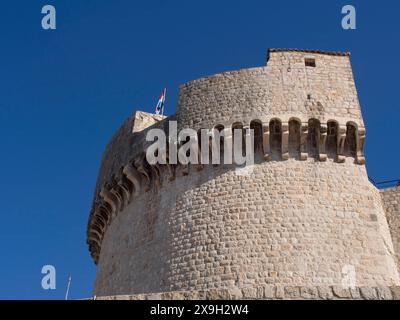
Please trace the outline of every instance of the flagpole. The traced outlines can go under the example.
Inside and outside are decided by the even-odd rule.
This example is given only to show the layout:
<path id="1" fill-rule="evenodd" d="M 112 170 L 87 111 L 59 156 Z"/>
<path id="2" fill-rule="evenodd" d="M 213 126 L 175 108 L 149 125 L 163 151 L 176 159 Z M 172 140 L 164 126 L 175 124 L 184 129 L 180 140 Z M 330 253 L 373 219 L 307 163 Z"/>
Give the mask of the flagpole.
<path id="1" fill-rule="evenodd" d="M 165 103 L 166 95 L 166 88 L 164 88 L 164 105 L 162 109 L 162 117 L 164 114 Z"/>
<path id="2" fill-rule="evenodd" d="M 70 274 L 68 281 L 67 289 L 66 291 L 65 300 L 68 300 L 68 296 L 71 282 L 72 278 Z"/>

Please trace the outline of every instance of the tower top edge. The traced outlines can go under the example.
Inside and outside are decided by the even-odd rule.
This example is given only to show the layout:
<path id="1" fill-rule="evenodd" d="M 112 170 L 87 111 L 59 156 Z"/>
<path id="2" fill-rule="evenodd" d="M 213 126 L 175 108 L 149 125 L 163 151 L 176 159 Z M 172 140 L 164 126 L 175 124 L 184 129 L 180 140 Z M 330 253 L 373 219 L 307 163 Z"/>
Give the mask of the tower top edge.
<path id="1" fill-rule="evenodd" d="M 289 48 L 269 48 L 267 52 L 268 57 L 270 53 L 279 52 L 297 52 L 301 53 L 320 54 L 338 56 L 350 56 L 351 54 L 350 52 L 346 51 L 347 52 L 339 51 L 330 51 L 314 49 L 307 49 Z"/>

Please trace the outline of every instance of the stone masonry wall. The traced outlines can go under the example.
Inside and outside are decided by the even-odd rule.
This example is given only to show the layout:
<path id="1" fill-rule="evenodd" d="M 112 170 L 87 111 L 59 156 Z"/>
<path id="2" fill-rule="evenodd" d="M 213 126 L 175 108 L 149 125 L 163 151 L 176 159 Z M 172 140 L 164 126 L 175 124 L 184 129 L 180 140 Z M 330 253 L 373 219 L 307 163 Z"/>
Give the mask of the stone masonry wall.
<path id="1" fill-rule="evenodd" d="M 134 134 L 128 121 L 114 137 L 104 155 L 96 188 L 94 204 L 88 226 L 88 241 L 92 255 L 98 264 L 94 292 L 98 296 L 108 296 L 180 291 L 195 292 L 205 290 L 241 290 L 263 286 L 313 287 L 342 286 L 347 271 L 353 267 L 356 287 L 390 287 L 400 285 L 393 246 L 379 191 L 369 182 L 363 160 L 362 148 L 364 135 L 363 122 L 348 55 L 272 50 L 269 54 L 268 66 L 229 72 L 195 80 L 181 86 L 177 114 Z M 221 124 L 228 128 L 237 121 L 247 126 L 251 120 L 259 119 L 264 130 L 268 130 L 269 120 L 279 118 L 286 130 L 281 139 L 282 146 L 288 137 L 287 122 L 293 118 L 301 123 L 301 157 L 259 157 L 249 174 L 240 174 L 234 166 L 212 165 L 182 167 L 178 165 L 170 176 L 171 168 L 150 167 L 142 161 L 131 160 L 145 151 L 144 136 L 148 128 L 163 127 L 169 119 L 178 119 L 178 128 L 189 127 L 194 129 L 209 128 Z M 323 126 L 331 119 L 338 123 L 336 156 L 326 158 L 307 154 L 307 132 L 309 118 L 317 118 Z M 345 155 L 343 147 L 346 141 L 346 126 L 349 122 L 356 127 L 354 152 Z M 316 67 L 305 66 L 304 58 L 315 57 Z M 319 152 L 323 152 L 324 144 L 321 137 Z M 114 187 L 107 187 L 107 183 L 114 179 Z M 264 143 L 264 153 L 268 150 Z M 119 173 L 118 179 L 112 178 Z"/>
<path id="2" fill-rule="evenodd" d="M 364 166 L 354 165 L 350 158 L 344 165 L 331 162 L 319 163 L 312 160 L 302 162 L 294 160 L 256 164 L 251 175 L 242 176 L 227 168 L 206 166 L 202 171 L 191 172 L 186 176 L 179 176 L 173 181 L 164 181 L 160 190 L 151 191 L 138 198 L 117 216 L 106 232 L 100 256 L 94 293 L 98 296 L 143 293 L 177 290 L 203 290 L 213 288 L 229 288 L 271 284 L 300 285 L 342 285 L 344 266 L 355 266 L 356 284 L 360 286 L 395 285 L 400 283 L 394 263 L 390 237 L 379 195 L 368 181 Z"/>
<path id="3" fill-rule="evenodd" d="M 400 300 L 400 287 L 362 287 L 344 288 L 340 286 L 281 286 L 266 285 L 260 286 L 241 288 L 212 289 L 199 291 L 173 291 L 147 294 L 127 295 L 93 297 L 94 300 L 222 300 L 242 300 L 251 299 L 270 300 L 274 299 L 297 300 L 313 300 L 317 299 L 324 300 Z"/>
<path id="4" fill-rule="evenodd" d="M 397 260 L 397 265 L 400 273 L 400 186 L 396 186 L 398 187 L 384 189 L 380 190 L 380 192 L 385 210 L 387 219 L 391 233 L 394 250 L 396 254 Z"/>
<path id="5" fill-rule="evenodd" d="M 349 121 L 353 121 L 362 127 L 363 123 L 349 57 L 301 52 L 270 52 L 267 67 L 250 68 L 221 73 L 189 82 L 180 87 L 177 118 L 181 126 L 188 126 L 193 129 L 210 128 L 218 124 L 229 125 L 237 121 L 249 124 L 251 120 L 258 119 L 262 121 L 270 120 L 271 116 L 283 119 L 298 118 L 304 120 L 314 117 L 323 122 L 333 119 L 344 124 Z M 316 67 L 306 67 L 304 61 L 305 57 L 315 57 Z"/>

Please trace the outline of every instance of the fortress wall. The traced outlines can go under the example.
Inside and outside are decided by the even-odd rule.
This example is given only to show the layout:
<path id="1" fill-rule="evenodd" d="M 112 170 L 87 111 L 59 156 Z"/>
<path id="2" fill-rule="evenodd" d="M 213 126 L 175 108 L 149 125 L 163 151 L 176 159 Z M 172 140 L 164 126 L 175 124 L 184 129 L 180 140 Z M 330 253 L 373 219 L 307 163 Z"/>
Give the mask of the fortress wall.
<path id="1" fill-rule="evenodd" d="M 172 194 L 165 190 L 161 191 L 168 192 L 164 196 L 159 192 L 151 191 L 141 194 L 127 207 L 120 213 L 108 228 L 103 239 L 101 253 L 97 267 L 97 273 L 93 293 L 99 296 L 108 294 L 110 292 L 136 292 L 154 292 L 154 290 L 167 290 L 166 275 L 170 253 L 169 247 L 170 237 L 168 222 L 173 200 L 166 198 Z"/>
<path id="2" fill-rule="evenodd" d="M 237 121 L 247 123 L 254 119 L 268 121 L 275 116 L 287 121 L 293 116 L 305 121 L 313 117 L 319 118 L 322 123 L 334 119 L 342 124 L 352 120 L 363 128 L 363 123 L 349 58 L 347 55 L 330 55 L 302 52 L 270 52 L 267 66 L 226 72 L 188 82 L 180 87 L 179 99 L 177 111 L 177 118 L 181 127 L 187 126 L 195 129 L 206 128 L 211 128 L 217 124 L 231 124 Z M 305 67 L 305 57 L 315 57 L 316 67 Z"/>
<path id="3" fill-rule="evenodd" d="M 393 246 L 379 191 L 369 183 L 364 163 L 363 148 L 365 133 L 348 56 L 305 52 L 271 51 L 267 67 L 247 69 L 219 74 L 190 82 L 181 87 L 177 114 L 133 134 L 132 118 L 118 131 L 105 151 L 98 179 L 94 203 L 88 225 L 88 243 L 93 258 L 98 263 L 94 294 L 99 296 L 158 292 L 203 290 L 227 288 L 245 288 L 268 285 L 317 286 L 341 285 L 346 272 L 354 267 L 357 286 L 391 286 L 400 284 L 395 262 Z M 232 167 L 206 165 L 202 167 L 162 166 L 149 166 L 142 158 L 147 145 L 144 141 L 146 130 L 153 128 L 165 128 L 169 119 L 178 119 L 178 127 L 211 128 L 220 123 L 229 128 L 236 120 L 246 125 L 258 118 L 263 124 L 263 149 L 249 175 L 239 175 Z M 334 134 L 333 155 L 326 154 L 327 128 L 321 125 L 331 119 L 340 123 Z M 268 133 L 268 122 L 277 117 L 282 123 L 279 137 Z M 286 123 L 293 116 L 302 122 L 300 130 L 292 132 Z M 295 158 L 287 150 L 292 133 L 299 145 Z M 322 122 L 318 131 L 307 123 L 313 116 Z M 304 58 L 315 57 L 317 68 L 304 66 Z M 355 133 L 344 126 L 350 121 L 359 126 Z M 318 154 L 313 154 L 312 140 L 319 144 Z M 346 151 L 346 144 L 352 148 L 351 152 Z"/>
<path id="4" fill-rule="evenodd" d="M 389 225 L 390 230 L 394 248 L 396 254 L 397 260 L 397 266 L 400 273 L 400 186 L 396 186 L 398 187 L 383 189 L 379 191 L 381 195 L 384 208 L 385 208 L 387 220 Z"/>
<path id="5" fill-rule="evenodd" d="M 99 296 L 169 291 L 174 290 L 202 290 L 214 288 L 241 288 L 259 285 L 341 285 L 346 267 L 355 266 L 356 286 L 384 286 L 399 285 L 399 280 L 394 263 L 389 232 L 378 192 L 374 192 L 367 178 L 364 166 L 355 165 L 350 157 L 343 165 L 329 160 L 323 163 L 312 160 L 302 162 L 291 159 L 285 162 L 265 162 L 255 165 L 253 173 L 247 176 L 237 175 L 234 170 L 223 167 L 206 166 L 202 171 L 192 170 L 188 176 L 180 176 L 174 181 L 164 181 L 160 190 L 143 194 L 117 216 L 108 229 L 102 244 L 94 293 Z"/>

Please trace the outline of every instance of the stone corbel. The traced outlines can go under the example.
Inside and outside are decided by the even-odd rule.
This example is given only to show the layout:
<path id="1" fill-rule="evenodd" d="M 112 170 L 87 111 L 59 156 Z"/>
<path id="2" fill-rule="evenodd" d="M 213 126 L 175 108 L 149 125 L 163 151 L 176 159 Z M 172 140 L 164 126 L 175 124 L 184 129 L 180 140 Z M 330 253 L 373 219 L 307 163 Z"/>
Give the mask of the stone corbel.
<path id="1" fill-rule="evenodd" d="M 127 178 L 123 177 L 118 181 L 118 185 L 121 191 L 122 191 L 123 205 L 124 209 L 130 202 L 131 196 L 131 194 L 126 185 L 125 180 Z"/>
<path id="2" fill-rule="evenodd" d="M 91 226 L 91 232 L 96 232 L 99 236 L 101 240 L 104 232 L 103 228 L 98 224 L 98 223 L 94 222 Z"/>
<path id="3" fill-rule="evenodd" d="M 109 204 L 112 210 L 111 214 L 111 218 L 114 218 L 116 215 L 119 208 L 118 200 L 115 195 L 108 190 L 108 189 L 103 187 L 100 192 L 100 196 L 103 200 L 105 202 Z"/>
<path id="4" fill-rule="evenodd" d="M 337 156 L 338 154 L 337 162 L 342 163 L 345 161 L 345 154 L 344 150 L 346 137 L 346 133 L 347 127 L 344 125 L 340 125 L 338 126 L 337 149 Z"/>
<path id="5" fill-rule="evenodd" d="M 139 192 L 141 188 L 141 178 L 139 173 L 135 167 L 131 164 L 127 164 L 123 169 L 123 172 L 126 176 L 132 183 L 134 187 L 134 195 L 138 195 Z"/>
<path id="6" fill-rule="evenodd" d="M 95 242 L 100 243 L 102 238 L 102 235 L 97 231 L 91 227 L 89 234 L 89 239 L 94 241 Z"/>
<path id="7" fill-rule="evenodd" d="M 356 160 L 357 164 L 364 165 L 365 163 L 364 151 L 365 135 L 365 128 L 361 128 L 358 130 L 357 143 L 357 149 Z"/>
<path id="8" fill-rule="evenodd" d="M 99 254 L 99 252 L 100 250 L 96 248 L 97 249 L 92 249 L 94 250 L 90 252 L 96 266 L 98 264 Z"/>
<path id="9" fill-rule="evenodd" d="M 111 220 L 111 210 L 113 210 L 108 208 L 104 205 L 99 205 L 98 208 L 98 216 L 99 214 L 102 218 L 103 217 L 105 223 L 106 223 L 107 226 Z"/>
<path id="10" fill-rule="evenodd" d="M 207 146 L 208 144 L 209 152 L 208 150 L 209 154 L 209 163 L 207 164 L 212 164 L 213 148 L 213 142 L 214 137 L 213 130 L 210 130 L 209 135 L 209 140 Z"/>
<path id="11" fill-rule="evenodd" d="M 247 124 L 243 126 L 243 136 L 242 143 L 245 145 L 242 145 L 242 155 L 243 153 L 243 148 L 245 152 L 246 162 L 248 158 L 249 160 L 249 155 L 252 154 L 254 159 L 255 150 L 254 141 L 254 130 L 252 135 L 251 132 L 250 126 L 251 125 Z"/>
<path id="12" fill-rule="evenodd" d="M 270 161 L 271 159 L 270 139 L 269 124 L 269 123 L 264 122 L 263 124 L 262 122 L 263 134 L 263 148 L 264 158 L 266 161 Z"/>
<path id="13" fill-rule="evenodd" d="M 287 122 L 283 122 L 281 126 L 282 126 L 282 160 L 288 160 L 289 158 L 289 125 Z"/>
<path id="14" fill-rule="evenodd" d="M 233 132 L 230 127 L 223 129 L 223 143 L 220 150 L 220 164 L 231 164 L 229 162 L 225 163 L 225 156 L 227 153 L 229 157 L 232 164 L 234 163 L 234 159 L 233 155 L 234 150 L 233 141 L 234 135 L 233 137 Z M 219 164 L 215 164 L 218 165 L 220 165 Z"/>
<path id="15" fill-rule="evenodd" d="M 95 212 L 94 215 L 94 221 L 93 223 L 101 227 L 101 229 L 103 229 L 107 226 L 107 222 L 104 218 L 99 212 Z"/>
<path id="16" fill-rule="evenodd" d="M 322 124 L 320 125 L 319 144 L 319 161 L 326 161 L 327 159 L 326 147 L 327 131 L 327 126 L 326 124 Z"/>
<path id="17" fill-rule="evenodd" d="M 100 243 L 97 242 L 99 241 L 92 241 L 90 246 L 89 249 L 91 255 L 96 265 L 97 265 L 100 251 Z"/>
<path id="18" fill-rule="evenodd" d="M 113 194 L 117 200 L 117 211 L 119 211 L 123 210 L 124 206 L 124 202 L 123 195 L 119 192 L 118 187 L 118 185 L 117 185 L 110 189 L 111 194 Z"/>
<path id="19" fill-rule="evenodd" d="M 137 170 L 144 178 L 144 180 L 142 180 L 144 189 L 146 192 L 150 190 L 150 184 L 151 180 L 150 176 L 145 167 L 144 163 L 144 159 L 137 159 L 135 160 L 134 161 L 134 165 L 136 166 Z"/>
<path id="20" fill-rule="evenodd" d="M 88 235 L 87 242 L 88 246 L 89 244 L 89 251 L 92 257 L 94 258 L 96 252 L 98 255 L 100 244 L 99 240 L 96 239 L 92 237 L 90 233 Z"/>
<path id="21" fill-rule="evenodd" d="M 308 132 L 308 123 L 303 124 L 302 122 L 300 130 L 300 160 L 303 161 L 307 160 L 308 156 L 307 142 Z"/>

